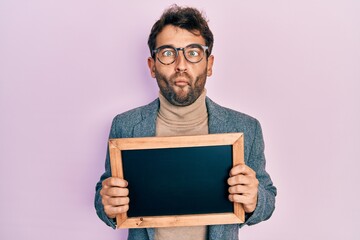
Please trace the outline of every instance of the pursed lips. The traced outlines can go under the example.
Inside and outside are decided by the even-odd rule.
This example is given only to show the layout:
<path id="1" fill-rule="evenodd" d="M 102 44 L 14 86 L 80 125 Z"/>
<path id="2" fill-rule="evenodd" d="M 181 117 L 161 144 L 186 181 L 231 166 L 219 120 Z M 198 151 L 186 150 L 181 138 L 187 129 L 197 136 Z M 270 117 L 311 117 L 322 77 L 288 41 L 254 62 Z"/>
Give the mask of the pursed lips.
<path id="1" fill-rule="evenodd" d="M 174 85 L 176 86 L 183 87 L 189 85 L 190 85 L 188 80 L 184 78 L 177 78 L 176 80 L 175 78 Z"/>
<path id="2" fill-rule="evenodd" d="M 184 87 L 189 85 L 188 82 L 184 81 L 177 81 L 176 80 L 175 85 L 179 87 Z"/>

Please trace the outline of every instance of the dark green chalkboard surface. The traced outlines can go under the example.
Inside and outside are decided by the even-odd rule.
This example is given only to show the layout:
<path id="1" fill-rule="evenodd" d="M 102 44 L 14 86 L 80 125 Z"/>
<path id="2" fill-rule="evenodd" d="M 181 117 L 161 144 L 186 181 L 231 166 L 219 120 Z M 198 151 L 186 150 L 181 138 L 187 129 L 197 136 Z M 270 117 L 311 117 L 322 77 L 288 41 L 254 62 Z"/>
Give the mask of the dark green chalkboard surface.
<path id="1" fill-rule="evenodd" d="M 128 150 L 123 150 L 122 153 L 124 177 L 128 182 L 129 194 L 130 202 L 129 206 L 128 217 L 133 217 L 163 215 L 172 215 L 195 214 L 214 213 L 233 212 L 233 205 L 228 199 L 228 189 L 227 180 L 232 164 L 232 146 L 212 146 L 208 147 L 197 147 L 154 149 Z"/>

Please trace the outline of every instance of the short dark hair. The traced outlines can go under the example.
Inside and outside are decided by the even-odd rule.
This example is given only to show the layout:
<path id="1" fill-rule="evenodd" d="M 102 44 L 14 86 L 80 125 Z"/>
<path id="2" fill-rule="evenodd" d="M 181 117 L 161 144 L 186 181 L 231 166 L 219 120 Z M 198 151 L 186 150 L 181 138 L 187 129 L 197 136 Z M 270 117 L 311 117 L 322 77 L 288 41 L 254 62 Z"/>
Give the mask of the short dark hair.
<path id="1" fill-rule="evenodd" d="M 153 26 L 150 33 L 148 40 L 148 44 L 151 56 L 154 57 L 152 52 L 155 48 L 157 35 L 162 31 L 164 27 L 168 25 L 172 25 L 179 28 L 187 30 L 197 35 L 201 35 L 205 40 L 206 46 L 208 45 L 207 56 L 210 56 L 212 50 L 214 39 L 213 35 L 209 27 L 206 19 L 203 15 L 198 9 L 190 7 L 181 7 L 175 4 L 166 9 L 160 18 Z"/>

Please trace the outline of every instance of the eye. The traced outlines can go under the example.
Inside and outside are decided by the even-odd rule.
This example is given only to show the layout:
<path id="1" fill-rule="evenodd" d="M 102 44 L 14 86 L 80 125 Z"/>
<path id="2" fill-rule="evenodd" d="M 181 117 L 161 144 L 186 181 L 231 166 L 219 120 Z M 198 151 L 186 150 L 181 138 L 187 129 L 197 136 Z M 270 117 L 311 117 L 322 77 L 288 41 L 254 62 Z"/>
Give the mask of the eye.
<path id="1" fill-rule="evenodd" d="M 175 55 L 175 54 L 174 50 L 170 49 L 165 49 L 163 50 L 161 55 L 164 57 L 171 57 Z"/>
<path id="2" fill-rule="evenodd" d="M 189 56 L 192 57 L 198 57 L 200 55 L 198 51 L 199 50 L 189 50 L 188 53 Z"/>

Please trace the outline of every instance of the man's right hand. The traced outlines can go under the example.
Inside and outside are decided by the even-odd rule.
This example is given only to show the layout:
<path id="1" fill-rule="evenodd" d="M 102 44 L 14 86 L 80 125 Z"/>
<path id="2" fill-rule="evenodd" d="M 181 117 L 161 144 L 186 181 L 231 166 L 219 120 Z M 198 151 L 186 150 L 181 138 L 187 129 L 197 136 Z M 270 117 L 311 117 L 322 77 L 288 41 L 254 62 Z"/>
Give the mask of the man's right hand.
<path id="1" fill-rule="evenodd" d="M 104 207 L 104 211 L 109 218 L 115 218 L 119 214 L 127 212 L 129 208 L 129 201 L 128 194 L 129 192 L 127 187 L 128 185 L 127 181 L 123 179 L 113 177 L 109 177 L 102 182 L 102 188 L 100 192 L 102 199 L 102 203 Z"/>

